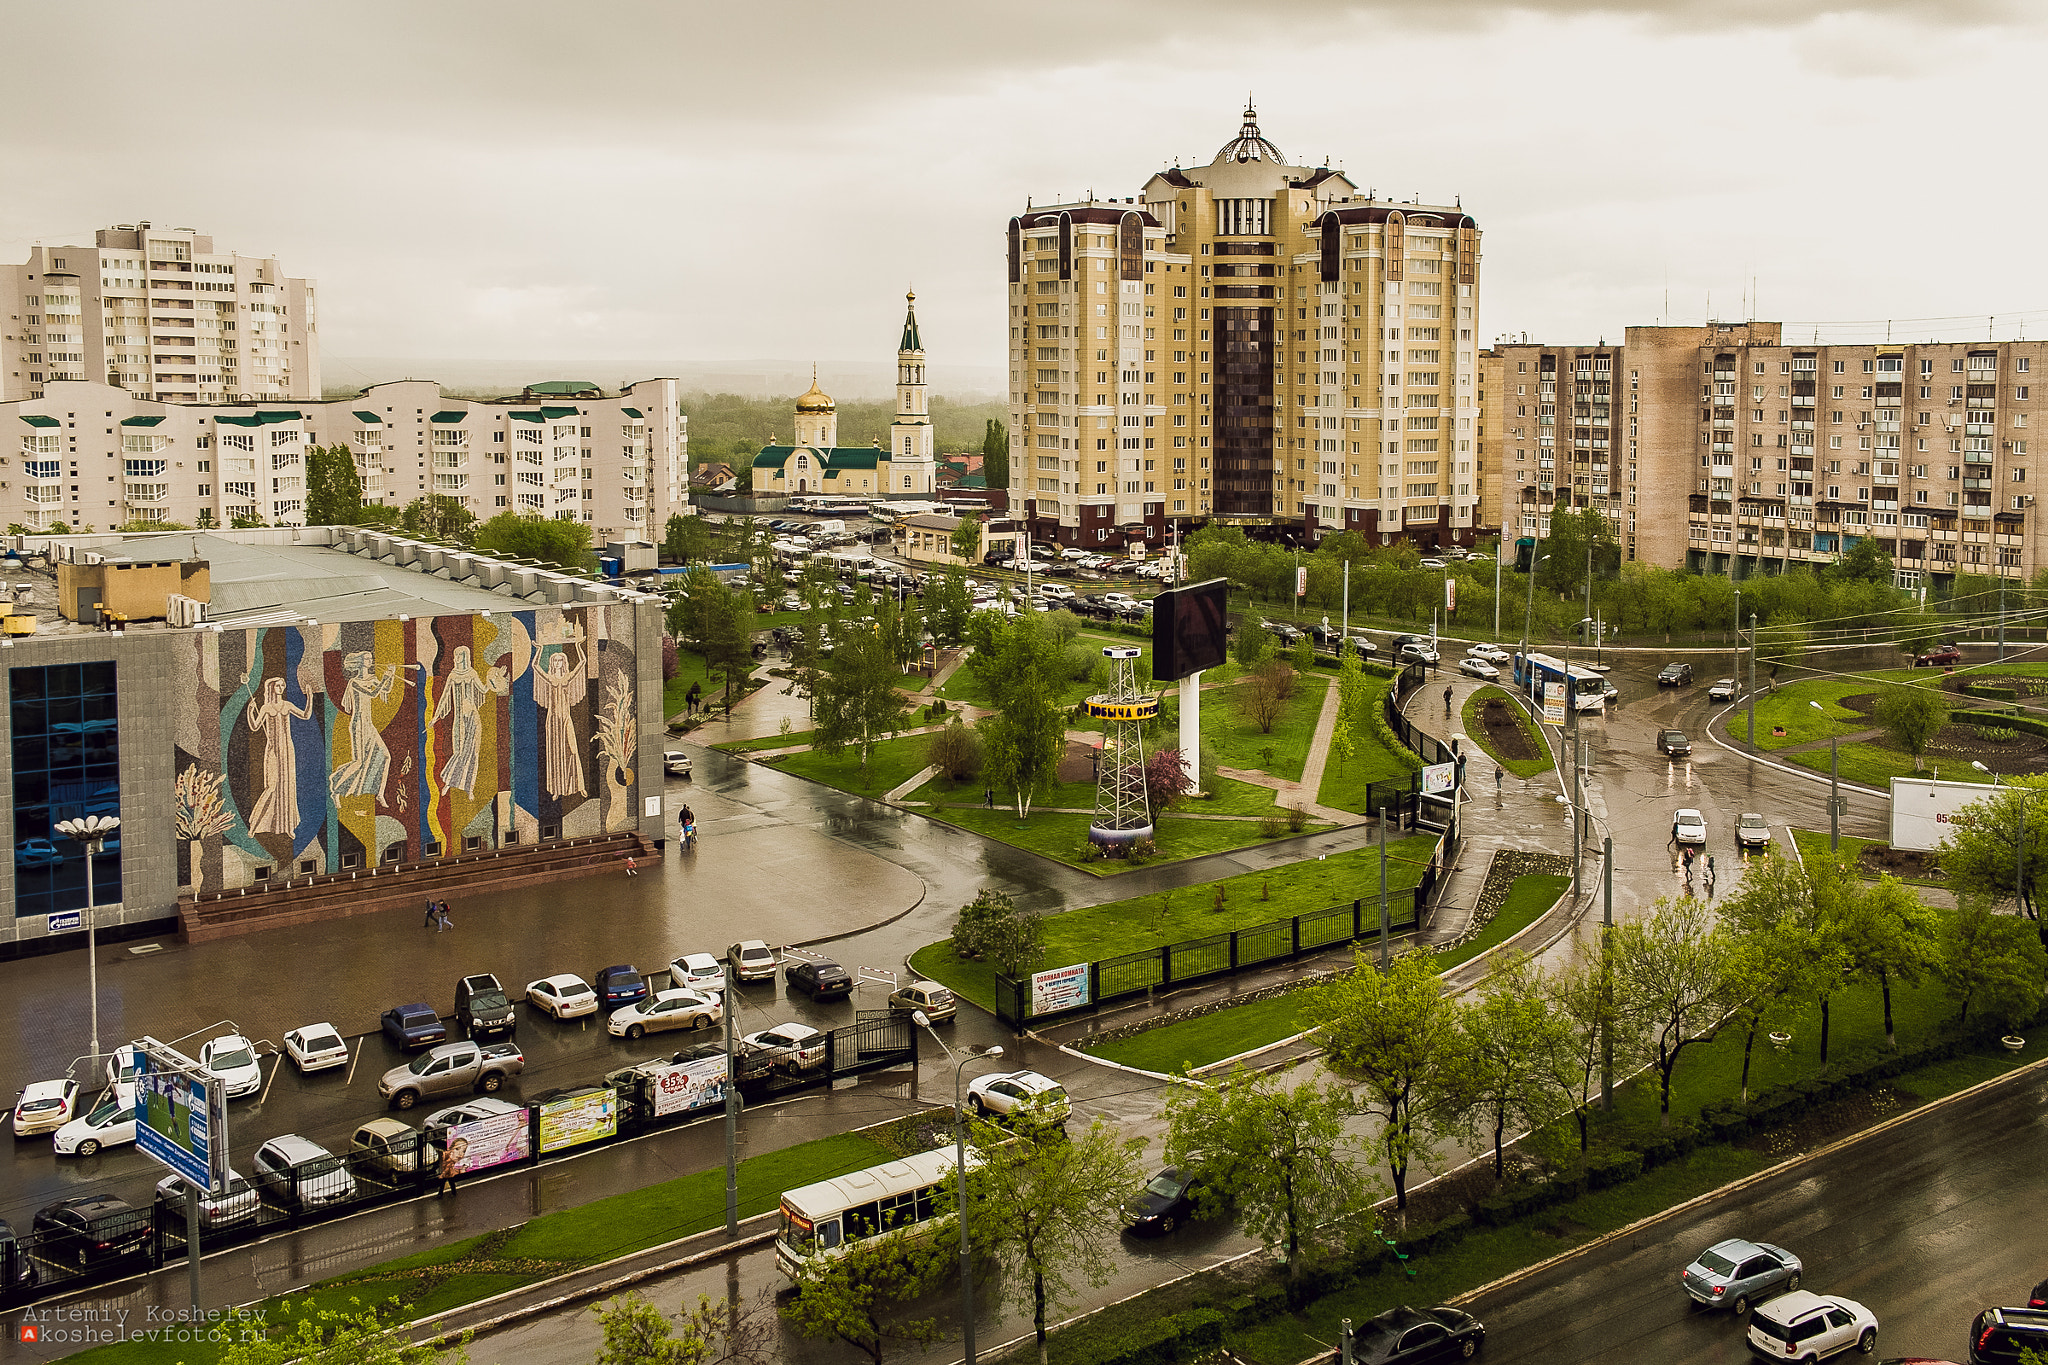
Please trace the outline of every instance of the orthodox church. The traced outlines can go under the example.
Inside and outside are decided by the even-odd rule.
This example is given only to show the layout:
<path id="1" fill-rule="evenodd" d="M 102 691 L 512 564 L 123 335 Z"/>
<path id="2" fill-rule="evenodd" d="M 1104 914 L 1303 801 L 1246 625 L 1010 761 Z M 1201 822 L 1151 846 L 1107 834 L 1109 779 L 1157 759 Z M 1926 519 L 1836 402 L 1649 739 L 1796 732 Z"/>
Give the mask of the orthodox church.
<path id="1" fill-rule="evenodd" d="M 816 383 L 796 401 L 794 443 L 764 447 L 752 461 L 755 496 L 819 495 L 912 498 L 927 497 L 933 492 L 936 465 L 925 375 L 925 356 L 915 315 L 914 292 L 907 295 L 907 313 L 899 346 L 896 409 L 887 442 L 867 447 L 838 446 L 836 404 Z"/>

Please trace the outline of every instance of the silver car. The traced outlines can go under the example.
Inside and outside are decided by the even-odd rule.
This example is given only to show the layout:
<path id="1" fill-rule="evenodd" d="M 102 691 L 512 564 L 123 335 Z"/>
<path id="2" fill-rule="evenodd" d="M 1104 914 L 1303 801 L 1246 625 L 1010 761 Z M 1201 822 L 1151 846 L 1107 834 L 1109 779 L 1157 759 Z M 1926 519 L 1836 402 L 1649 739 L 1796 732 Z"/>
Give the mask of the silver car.
<path id="1" fill-rule="evenodd" d="M 1803 1264 L 1797 1256 L 1776 1245 L 1729 1238 L 1706 1250 L 1681 1272 L 1681 1285 L 1692 1301 L 1712 1307 L 1727 1306 L 1737 1316 L 1745 1315 L 1753 1303 L 1797 1289 Z"/>
<path id="2" fill-rule="evenodd" d="M 204 1228 L 226 1227 L 254 1216 L 262 1206 L 260 1192 L 243 1177 L 230 1169 L 228 1182 L 220 1193 L 201 1192 L 198 1202 L 201 1222 Z M 181 1227 L 186 1214 L 187 1181 L 174 1173 L 159 1181 L 156 1188 L 156 1202 L 160 1209 L 175 1217 Z"/>

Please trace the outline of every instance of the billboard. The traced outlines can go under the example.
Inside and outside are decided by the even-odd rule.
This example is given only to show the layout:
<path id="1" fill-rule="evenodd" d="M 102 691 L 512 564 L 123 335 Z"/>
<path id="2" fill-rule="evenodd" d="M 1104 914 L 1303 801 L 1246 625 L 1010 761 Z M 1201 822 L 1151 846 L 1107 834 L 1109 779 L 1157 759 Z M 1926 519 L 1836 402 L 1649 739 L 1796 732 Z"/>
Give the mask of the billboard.
<path id="1" fill-rule="evenodd" d="M 1421 793 L 1426 796 L 1444 797 L 1451 793 L 1455 787 L 1456 763 L 1425 765 L 1421 770 Z"/>
<path id="2" fill-rule="evenodd" d="M 615 1136 L 617 1132 L 617 1098 L 615 1092 L 606 1087 L 539 1105 L 539 1151 L 543 1154 Z"/>
<path id="3" fill-rule="evenodd" d="M 1544 682 L 1543 687 L 1543 719 L 1544 723 L 1562 727 L 1566 722 L 1566 684 L 1562 682 Z"/>
<path id="4" fill-rule="evenodd" d="M 1165 589 L 1154 600 L 1153 623 L 1153 678 L 1159 681 L 1174 681 L 1223 663 L 1227 655 L 1227 614 L 1228 580 L 1212 579 L 1204 582 Z"/>
<path id="5" fill-rule="evenodd" d="M 1081 963 L 1034 973 L 1030 981 L 1030 1008 L 1033 1015 L 1047 1014 L 1089 1004 L 1089 964 Z"/>
<path id="6" fill-rule="evenodd" d="M 1890 843 L 1894 848 L 1928 852 L 1947 842 L 1951 829 L 1968 821 L 1963 808 L 1992 797 L 1995 788 L 1979 783 L 1942 781 L 1925 778 L 1894 777 L 1890 781 L 1891 808 Z"/>
<path id="7" fill-rule="evenodd" d="M 146 1036 L 142 1041 L 142 1069 L 134 1080 L 137 1148 L 194 1186 L 216 1193 L 225 1188 L 226 1150 L 225 1096 L 222 1082 L 204 1072 L 195 1061 L 170 1047 Z"/>
<path id="8" fill-rule="evenodd" d="M 653 1100 L 653 1110 L 656 1117 L 724 1105 L 728 1075 L 726 1058 L 722 1055 L 656 1067 L 647 1068 Z"/>
<path id="9" fill-rule="evenodd" d="M 442 1138 L 446 1152 L 453 1152 L 455 1174 L 464 1175 L 525 1159 L 530 1153 L 528 1110 L 522 1108 L 513 1112 L 494 1115 L 449 1127 Z"/>

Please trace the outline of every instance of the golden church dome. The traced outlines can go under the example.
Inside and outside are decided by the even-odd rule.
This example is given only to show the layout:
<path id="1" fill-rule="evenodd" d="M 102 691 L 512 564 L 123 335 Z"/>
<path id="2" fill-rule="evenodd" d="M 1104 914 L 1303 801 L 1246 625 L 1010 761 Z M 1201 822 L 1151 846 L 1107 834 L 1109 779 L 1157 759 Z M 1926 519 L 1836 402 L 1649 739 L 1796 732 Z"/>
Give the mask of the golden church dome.
<path id="1" fill-rule="evenodd" d="M 831 413 L 837 409 L 834 400 L 820 389 L 814 368 L 813 382 L 809 390 L 798 398 L 796 404 L 796 413 Z"/>

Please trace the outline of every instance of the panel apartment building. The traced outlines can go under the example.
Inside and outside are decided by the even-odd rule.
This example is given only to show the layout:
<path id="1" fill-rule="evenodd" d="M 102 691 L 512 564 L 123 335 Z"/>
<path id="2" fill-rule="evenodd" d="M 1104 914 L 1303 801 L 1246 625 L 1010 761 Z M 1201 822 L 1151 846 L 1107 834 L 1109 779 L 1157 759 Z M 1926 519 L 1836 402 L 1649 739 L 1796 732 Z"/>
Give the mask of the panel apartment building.
<path id="1" fill-rule="evenodd" d="M 317 398 L 322 391 L 315 289 L 312 281 L 286 276 L 278 259 L 216 250 L 214 240 L 189 228 L 163 229 L 146 222 L 99 230 L 93 246 L 36 246 L 25 263 L 0 267 L 7 321 L 0 333 L 0 401 L 39 397 L 47 383 L 79 380 L 113 384 L 139 397 L 184 404 Z"/>
<path id="2" fill-rule="evenodd" d="M 1803 345 L 1785 340 L 1780 323 L 1629 328 L 1619 348 L 1502 346 L 1486 355 L 1487 422 L 1500 476 L 1488 483 L 1484 517 L 1506 516 L 1507 535 L 1532 535 L 1547 522 L 1546 503 L 1569 476 L 1575 507 L 1604 496 L 1627 558 L 1743 578 L 1801 563 L 1826 564 L 1865 537 L 1894 557 L 1900 586 L 1945 588 L 1958 573 L 2027 577 L 2048 564 L 2036 517 L 2029 442 L 2048 404 L 2032 395 L 2035 362 L 2048 363 L 2048 342 Z M 1560 456 L 1556 420 L 1566 415 L 1561 389 L 1569 375 L 1571 446 Z"/>
<path id="3" fill-rule="evenodd" d="M 455 499 L 482 521 L 503 511 L 590 524 L 594 540 L 659 540 L 667 517 L 688 507 L 686 419 L 678 413 L 678 381 L 665 378 L 640 381 L 611 396 L 580 380 L 533 385 L 518 397 L 481 401 L 445 397 L 433 381 L 403 381 L 374 385 L 350 399 L 210 405 L 160 402 L 96 381 L 46 381 L 41 396 L 0 404 L 0 524 L 19 523 L 38 533 L 60 522 L 76 534 L 142 522 L 169 522 L 204 528 L 241 524 L 304 525 L 308 448 L 344 444 L 353 455 L 367 504 L 397 508 L 431 493 Z"/>
<path id="4" fill-rule="evenodd" d="M 1383 544 L 1406 538 L 1428 548 L 1473 543 L 1479 227 L 1462 209 L 1382 200 L 1330 167 L 1291 167 L 1246 109 L 1241 130 L 1208 164 L 1154 174 L 1138 198 L 1035 207 L 1008 222 L 1012 506 L 1022 508 L 1034 539 L 1089 547 L 1163 543 L 1169 527 L 1207 522 L 1275 527 L 1311 542 L 1334 530 L 1356 530 Z"/>

